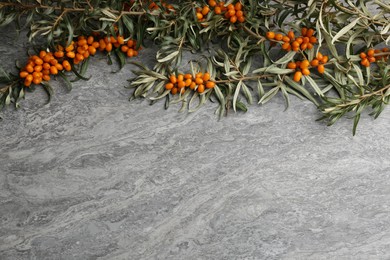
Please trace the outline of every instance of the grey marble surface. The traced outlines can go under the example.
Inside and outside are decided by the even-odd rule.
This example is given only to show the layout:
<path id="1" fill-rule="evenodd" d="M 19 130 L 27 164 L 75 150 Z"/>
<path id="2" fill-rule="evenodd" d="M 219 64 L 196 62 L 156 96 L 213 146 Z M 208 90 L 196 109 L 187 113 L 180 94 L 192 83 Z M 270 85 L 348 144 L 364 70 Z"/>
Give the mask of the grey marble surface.
<path id="1" fill-rule="evenodd" d="M 343 120 L 331 128 L 315 120 L 320 115 L 310 103 L 292 99 L 291 108 L 284 112 L 283 98 L 278 98 L 265 106 L 252 106 L 247 114 L 233 114 L 219 121 L 213 114 L 215 108 L 212 104 L 195 113 L 177 113 L 178 107 L 172 107 L 167 111 L 162 109 L 162 102 L 150 107 L 146 101 L 127 102 L 130 91 L 123 88 L 131 74 L 132 65 L 128 64 L 123 70 L 115 75 L 110 72 L 117 68 L 107 66 L 103 57 L 96 57 L 89 70 L 92 80 L 75 82 L 73 92 L 67 93 L 60 81 L 54 83 L 56 94 L 50 104 L 45 105 L 46 96 L 40 88 L 29 94 L 19 110 L 6 109 L 0 126 L 0 259 L 270 259 L 390 259 L 390 171 L 388 130 L 390 126 L 390 112 L 388 108 L 376 121 L 366 115 L 362 117 L 357 136 L 351 137 L 351 120 Z M 11 69 L 15 58 L 24 59 L 23 37 L 15 42 L 13 33 L 1 28 L 0 62 Z M 151 61 L 155 50 L 147 49 L 142 52 L 142 61 Z"/>

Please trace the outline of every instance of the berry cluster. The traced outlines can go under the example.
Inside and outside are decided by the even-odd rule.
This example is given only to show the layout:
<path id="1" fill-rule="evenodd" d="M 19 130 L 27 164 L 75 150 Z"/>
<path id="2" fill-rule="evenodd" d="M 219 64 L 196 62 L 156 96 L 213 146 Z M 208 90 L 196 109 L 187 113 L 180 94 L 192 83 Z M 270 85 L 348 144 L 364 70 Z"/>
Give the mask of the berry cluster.
<path id="1" fill-rule="evenodd" d="M 99 35 L 95 33 L 95 36 L 79 36 L 76 41 L 72 41 L 70 45 L 66 47 L 57 44 L 55 52 L 40 51 L 39 56 L 35 55 L 29 58 L 25 67 L 21 69 L 19 75 L 21 79 L 24 79 L 24 86 L 29 87 L 32 83 L 37 85 L 44 81 L 50 81 L 50 75 L 56 75 L 60 71 L 70 71 L 72 68 L 71 64 L 78 64 L 92 55 L 92 56 L 96 54 L 97 50 L 111 52 L 114 48 L 118 48 L 129 57 L 138 56 L 138 49 L 136 49 L 136 44 L 135 40 L 131 40 L 125 41 L 124 37 L 120 36 L 115 37 L 111 36 L 98 39 L 94 37 Z"/>
<path id="2" fill-rule="evenodd" d="M 186 88 L 190 88 L 190 89 L 198 92 L 199 93 L 203 93 L 205 90 L 205 88 L 210 89 L 215 87 L 215 82 L 211 81 L 210 80 L 210 75 L 208 72 L 204 73 L 200 72 L 196 74 L 195 79 L 192 78 L 194 77 L 190 74 L 185 74 L 171 75 L 169 79 L 170 81 L 165 86 L 165 90 L 170 90 L 172 95 L 179 93 L 183 94 L 185 92 Z"/>
<path id="3" fill-rule="evenodd" d="M 175 11 L 174 7 L 170 4 L 169 4 L 164 1 L 160 1 L 162 6 L 164 7 L 167 12 L 173 12 Z M 149 10 L 158 10 L 159 8 L 159 6 L 155 3 L 157 2 L 152 1 L 149 5 L 149 7 L 148 5 Z"/>
<path id="4" fill-rule="evenodd" d="M 60 56 L 58 53 L 53 54 L 52 52 L 40 51 L 39 56 L 35 55 L 30 57 L 25 67 L 21 69 L 19 74 L 20 78 L 24 79 L 24 86 L 29 87 L 32 83 L 39 84 L 43 81 L 50 81 L 50 75 L 56 75 L 60 71 L 64 70 L 69 71 L 71 70 L 71 66 L 68 60 L 63 60 L 61 64 L 57 58 L 62 55 L 63 58 L 63 52 Z"/>
<path id="5" fill-rule="evenodd" d="M 198 21 L 203 22 L 205 18 L 204 18 L 210 11 L 210 7 L 214 9 L 214 14 L 219 15 L 223 14 L 225 18 L 231 22 L 233 24 L 237 22 L 241 23 L 245 22 L 245 16 L 243 11 L 242 10 L 243 5 L 239 2 L 225 6 L 225 2 L 221 1 L 222 2 L 218 2 L 215 0 L 209 0 L 207 5 L 203 6 L 203 8 L 199 7 L 196 10 L 196 14 Z"/>
<path id="6" fill-rule="evenodd" d="M 371 49 L 366 52 L 368 53 L 362 52 L 360 54 L 361 62 L 360 62 L 362 66 L 368 67 L 372 64 L 371 63 L 375 62 L 380 59 L 382 59 L 385 61 L 387 61 L 389 57 L 389 54 L 381 55 L 380 54 L 381 52 L 386 53 L 390 52 L 389 51 L 389 48 L 386 48 L 386 47 L 381 50 L 377 49 Z"/>
<path id="7" fill-rule="evenodd" d="M 324 55 L 322 55 L 319 51 L 316 58 L 311 61 L 305 59 L 305 60 L 293 62 L 289 62 L 287 65 L 287 68 L 297 70 L 294 74 L 293 79 L 294 81 L 299 82 L 304 74 L 306 76 L 310 75 L 310 68 L 314 68 L 316 67 L 319 73 L 323 74 L 325 70 L 324 64 L 326 64 L 328 60 L 328 56 Z"/>
<path id="8" fill-rule="evenodd" d="M 282 44 L 282 49 L 287 50 L 285 51 L 290 51 L 292 50 L 296 52 L 300 50 L 304 51 L 304 50 L 308 49 L 308 50 L 312 49 L 317 42 L 317 37 L 313 36 L 315 32 L 313 29 L 310 29 L 305 27 L 301 29 L 301 36 L 297 37 L 295 37 L 295 33 L 293 31 L 289 31 L 287 35 L 283 35 L 282 33 L 277 33 L 270 31 L 266 33 L 266 37 L 270 40 L 274 42 L 278 42 Z"/>

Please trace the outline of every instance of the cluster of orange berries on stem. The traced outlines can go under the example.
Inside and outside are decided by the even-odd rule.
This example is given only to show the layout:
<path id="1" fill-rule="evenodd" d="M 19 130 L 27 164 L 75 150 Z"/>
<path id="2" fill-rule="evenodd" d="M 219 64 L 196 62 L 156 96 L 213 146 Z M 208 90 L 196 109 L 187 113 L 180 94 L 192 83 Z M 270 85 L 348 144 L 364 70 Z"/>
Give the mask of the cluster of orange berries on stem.
<path id="1" fill-rule="evenodd" d="M 381 50 L 377 49 L 371 49 L 366 52 L 368 53 L 362 52 L 360 54 L 361 61 L 360 64 L 366 67 L 370 67 L 371 63 L 375 62 L 380 59 L 382 59 L 385 61 L 387 61 L 389 56 L 388 51 L 389 53 L 389 48 L 386 48 L 386 47 Z M 384 55 L 379 55 L 381 52 L 386 53 L 388 53 Z"/>
<path id="2" fill-rule="evenodd" d="M 79 36 L 76 41 L 72 41 L 70 45 L 66 47 L 59 45 L 56 46 L 56 50 L 53 52 L 40 51 L 39 56 L 35 55 L 29 58 L 25 67 L 20 70 L 19 77 L 24 79 L 24 86 L 29 87 L 32 83 L 37 85 L 45 81 L 50 81 L 50 75 L 56 75 L 61 71 L 70 71 L 72 67 L 71 63 L 78 64 L 86 59 L 90 56 L 96 54 L 97 50 L 111 52 L 114 48 L 118 48 L 129 57 L 138 56 L 138 50 L 136 50 L 136 44 L 135 40 L 131 40 L 125 41 L 124 37 L 120 36 L 114 37 L 112 36 L 108 37 L 104 37 L 98 40 L 93 36 Z"/>
<path id="3" fill-rule="evenodd" d="M 224 17 L 228 20 L 233 24 L 237 22 L 241 23 L 245 22 L 245 15 L 243 11 L 242 10 L 242 4 L 239 2 L 225 6 L 225 2 L 221 1 L 222 2 L 218 2 L 215 0 L 209 0 L 207 5 L 203 6 L 203 8 L 199 7 L 196 10 L 196 14 L 197 18 L 200 22 L 204 21 L 204 18 L 210 11 L 213 7 L 215 15 L 219 15 L 224 14 Z"/>
<path id="4" fill-rule="evenodd" d="M 270 40 L 274 42 L 280 42 L 282 45 L 282 49 L 287 50 L 285 51 L 290 51 L 292 50 L 296 52 L 300 50 L 303 51 L 307 49 L 309 50 L 312 49 L 317 42 L 317 37 L 313 36 L 315 32 L 313 29 L 305 27 L 301 29 L 301 36 L 297 37 L 295 37 L 295 33 L 293 31 L 289 31 L 287 35 L 285 35 L 281 33 L 277 33 L 270 31 L 266 32 L 266 37 Z"/>
<path id="5" fill-rule="evenodd" d="M 170 4 L 166 3 L 165 1 L 161 1 L 162 6 L 168 11 L 173 11 L 171 12 L 175 11 L 174 7 Z M 158 10 L 159 8 L 159 6 L 155 3 L 157 2 L 152 1 L 149 5 L 149 7 L 148 5 L 149 10 Z"/>
<path id="6" fill-rule="evenodd" d="M 195 75 L 195 80 L 191 74 L 185 74 L 171 75 L 169 78 L 169 82 L 165 84 L 165 89 L 170 91 L 172 95 L 179 93 L 183 94 L 185 92 L 186 88 L 191 88 L 189 89 L 199 92 L 197 93 L 202 93 L 207 89 L 205 88 L 210 89 L 215 87 L 215 82 L 211 81 L 210 78 L 211 78 L 209 73 L 208 72 L 204 73 L 200 72 Z"/>
<path id="7" fill-rule="evenodd" d="M 299 82 L 304 74 L 306 76 L 310 75 L 310 67 L 316 67 L 319 73 L 322 74 L 326 71 L 325 70 L 324 64 L 326 64 L 329 58 L 325 55 L 323 55 L 319 52 L 318 51 L 317 57 L 310 61 L 306 59 L 301 61 L 291 62 L 287 63 L 287 68 L 296 70 L 294 74 L 293 79 L 294 81 Z"/>

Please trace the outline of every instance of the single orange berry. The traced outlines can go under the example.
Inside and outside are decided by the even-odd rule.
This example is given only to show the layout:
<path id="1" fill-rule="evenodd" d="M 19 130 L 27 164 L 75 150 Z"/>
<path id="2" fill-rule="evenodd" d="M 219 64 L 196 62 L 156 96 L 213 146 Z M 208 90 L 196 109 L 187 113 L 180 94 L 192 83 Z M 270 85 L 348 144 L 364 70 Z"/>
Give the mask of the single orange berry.
<path id="1" fill-rule="evenodd" d="M 300 68 L 303 69 L 308 68 L 310 64 L 311 63 L 307 60 L 303 60 L 300 65 Z"/>
<path id="2" fill-rule="evenodd" d="M 195 80 L 196 84 L 200 85 L 201 84 L 203 83 L 203 79 L 201 78 L 196 78 Z"/>
<path id="3" fill-rule="evenodd" d="M 375 52 L 373 49 L 369 49 L 371 50 L 368 50 L 367 55 L 370 57 L 374 56 Z"/>
<path id="4" fill-rule="evenodd" d="M 171 83 L 167 83 L 165 86 L 166 91 L 167 90 L 171 90 L 174 86 L 175 85 Z"/>
<path id="5" fill-rule="evenodd" d="M 302 51 L 303 50 L 306 50 L 308 46 L 308 43 L 302 43 L 300 47 Z"/>
<path id="6" fill-rule="evenodd" d="M 307 32 L 306 36 L 308 37 L 312 37 L 314 33 L 314 30 L 311 28 L 307 30 Z"/>
<path id="7" fill-rule="evenodd" d="M 274 39 L 278 41 L 281 41 L 283 39 L 283 35 L 281 34 L 276 34 Z"/>
<path id="8" fill-rule="evenodd" d="M 237 12 L 233 9 L 230 9 L 228 12 L 228 16 L 231 17 L 235 15 L 236 13 Z"/>
<path id="9" fill-rule="evenodd" d="M 309 30 L 305 27 L 304 26 L 301 30 L 301 34 L 302 36 L 306 36 L 308 31 Z"/>
<path id="10" fill-rule="evenodd" d="M 296 63 L 294 62 L 290 62 L 287 64 L 287 68 L 292 69 L 296 69 L 297 67 Z"/>
<path id="11" fill-rule="evenodd" d="M 294 81 L 299 82 L 301 80 L 302 76 L 302 72 L 298 71 L 296 71 L 293 78 Z"/>
<path id="12" fill-rule="evenodd" d="M 283 36 L 282 41 L 286 42 L 290 42 L 291 39 L 287 36 Z"/>
<path id="13" fill-rule="evenodd" d="M 95 47 L 91 46 L 89 46 L 88 50 L 89 54 L 94 55 L 95 55 L 97 50 L 96 49 Z"/>
<path id="14" fill-rule="evenodd" d="M 317 59 L 321 61 L 322 61 L 324 56 L 319 52 L 318 52 L 316 56 Z"/>
<path id="15" fill-rule="evenodd" d="M 214 0 L 211 0 L 208 2 L 211 7 L 215 7 L 217 4 L 218 3 Z"/>
<path id="16" fill-rule="evenodd" d="M 59 63 L 58 63 L 54 66 L 56 67 L 58 71 L 62 71 L 63 69 L 63 65 Z"/>
<path id="17" fill-rule="evenodd" d="M 26 76 L 25 80 L 28 81 L 32 82 L 33 78 L 33 75 L 30 74 Z"/>
<path id="18" fill-rule="evenodd" d="M 25 68 L 27 72 L 32 73 L 34 71 L 34 67 L 33 66 L 29 64 L 29 66 L 28 64 Z"/>
<path id="19" fill-rule="evenodd" d="M 192 79 L 192 75 L 188 73 L 189 74 L 185 74 L 184 76 L 184 79 Z"/>
<path id="20" fill-rule="evenodd" d="M 269 39 L 274 39 L 275 37 L 275 33 L 271 31 L 270 31 L 266 33 L 266 37 Z"/>
<path id="21" fill-rule="evenodd" d="M 178 89 L 179 88 L 175 87 L 171 89 L 171 93 L 172 95 L 176 95 L 178 91 Z"/>
<path id="22" fill-rule="evenodd" d="M 34 71 L 38 72 L 42 71 L 43 68 L 42 65 L 37 65 L 34 67 Z"/>
<path id="23" fill-rule="evenodd" d="M 134 50 L 131 48 L 129 48 L 127 52 L 127 56 L 129 57 L 133 57 L 134 55 Z"/>
<path id="24" fill-rule="evenodd" d="M 66 56 L 69 58 L 73 59 L 74 57 L 75 59 L 75 53 L 73 52 L 67 52 Z"/>
<path id="25" fill-rule="evenodd" d="M 218 6 L 216 8 L 215 6 L 214 12 L 215 14 L 220 15 L 222 12 L 221 8 Z"/>
<path id="26" fill-rule="evenodd" d="M 177 83 L 178 87 L 179 88 L 184 88 L 186 84 L 184 81 L 178 81 L 178 85 Z"/>
<path id="27" fill-rule="evenodd" d="M 229 4 L 227 7 L 228 10 L 235 10 L 235 8 L 233 4 Z"/>
<path id="28" fill-rule="evenodd" d="M 240 10 L 238 10 L 235 15 L 239 18 L 244 16 L 244 13 Z"/>
<path id="29" fill-rule="evenodd" d="M 169 79 L 170 79 L 170 82 L 174 84 L 177 83 L 177 79 L 175 75 L 171 75 Z"/>
<path id="30" fill-rule="evenodd" d="M 203 17 L 202 13 L 196 13 L 196 16 L 198 20 L 201 20 Z"/>
<path id="31" fill-rule="evenodd" d="M 36 58 L 34 61 L 36 65 L 42 65 L 43 64 L 43 60 L 40 58 Z"/>
<path id="32" fill-rule="evenodd" d="M 307 49 L 311 50 L 314 46 L 313 45 L 312 43 L 307 43 Z"/>
<path id="33" fill-rule="evenodd" d="M 306 76 L 309 75 L 310 75 L 310 70 L 306 68 L 304 69 L 302 69 L 302 74 Z"/>
<path id="34" fill-rule="evenodd" d="M 179 74 L 177 77 L 177 81 L 180 82 L 182 82 L 184 79 L 184 75 L 183 74 Z"/>
<path id="35" fill-rule="evenodd" d="M 202 84 L 198 86 L 197 91 L 199 93 L 203 93 L 205 89 L 205 86 Z"/>
<path id="36" fill-rule="evenodd" d="M 202 77 L 203 81 L 208 81 L 209 80 L 211 76 L 210 77 L 210 73 L 206 72 L 205 74 L 204 72 L 203 79 Z"/>
<path id="37" fill-rule="evenodd" d="M 20 78 L 26 78 L 29 74 L 29 73 L 25 71 L 21 71 L 19 74 Z"/>
<path id="38" fill-rule="evenodd" d="M 209 13 L 210 9 L 207 5 L 203 7 L 201 12 L 203 16 L 207 15 Z"/>
<path id="39" fill-rule="evenodd" d="M 211 89 L 209 88 L 214 88 L 215 86 L 215 82 L 211 81 L 208 81 L 206 84 L 206 88 Z"/>
<path id="40" fill-rule="evenodd" d="M 117 42 L 121 45 L 124 44 L 124 37 L 122 36 L 118 36 L 117 38 Z"/>
<path id="41" fill-rule="evenodd" d="M 319 60 L 317 59 L 313 59 L 310 63 L 311 66 L 316 67 L 319 65 Z"/>
<path id="42" fill-rule="evenodd" d="M 303 37 L 299 37 L 295 40 L 300 44 L 304 43 L 303 42 Z"/>
<path id="43" fill-rule="evenodd" d="M 46 69 L 48 70 L 43 70 L 42 73 L 42 75 L 50 75 L 50 69 Z"/>
<path id="44" fill-rule="evenodd" d="M 324 64 L 328 62 L 329 58 L 328 56 L 324 55 L 322 59 L 321 60 L 322 63 Z"/>
<path id="45" fill-rule="evenodd" d="M 234 7 L 235 7 L 236 12 L 237 11 L 242 10 L 242 4 L 239 2 L 237 2 Z"/>
<path id="46" fill-rule="evenodd" d="M 58 58 L 60 58 L 64 57 L 64 52 L 62 51 L 58 51 L 54 53 L 54 56 Z M 45 56 L 44 59 L 45 62 L 47 62 L 46 59 L 46 57 L 50 58 L 50 56 Z"/>
<path id="47" fill-rule="evenodd" d="M 289 31 L 287 36 L 292 40 L 296 39 L 295 38 L 295 35 L 293 31 Z"/>
<path id="48" fill-rule="evenodd" d="M 43 59 L 44 56 L 46 56 L 47 52 L 43 50 L 41 52 L 40 50 L 39 57 Z"/>
<path id="49" fill-rule="evenodd" d="M 245 17 L 243 16 L 240 17 L 239 16 L 237 20 L 241 23 L 245 22 Z"/>
<path id="50" fill-rule="evenodd" d="M 82 54 L 78 53 L 76 55 L 76 59 L 80 61 L 84 60 L 84 56 Z"/>
<path id="51" fill-rule="evenodd" d="M 313 36 L 311 36 L 310 39 L 310 43 L 314 44 L 317 43 L 317 38 Z"/>
<path id="52" fill-rule="evenodd" d="M 202 72 L 198 72 L 196 75 L 196 78 L 202 78 L 203 77 L 203 73 Z"/>
<path id="53" fill-rule="evenodd" d="M 48 75 L 43 75 L 42 79 L 46 81 L 50 81 L 50 76 Z"/>
<path id="54" fill-rule="evenodd" d="M 191 85 L 192 81 L 191 79 L 186 79 L 185 82 L 185 86 L 188 87 Z"/>
<path id="55" fill-rule="evenodd" d="M 42 78 L 34 78 L 33 81 L 34 84 L 37 85 L 41 83 L 42 82 Z"/>
<path id="56" fill-rule="evenodd" d="M 376 58 L 374 57 L 368 57 L 368 59 L 370 63 L 375 62 L 376 62 Z"/>
<path id="57" fill-rule="evenodd" d="M 287 50 L 290 48 L 291 48 L 291 46 L 289 42 L 284 42 L 282 45 L 282 49 Z"/>
<path id="58" fill-rule="evenodd" d="M 93 42 L 92 45 L 95 49 L 99 48 L 100 46 L 99 42 Z"/>
<path id="59" fill-rule="evenodd" d="M 191 90 L 194 90 L 196 86 L 196 83 L 194 82 L 192 82 L 189 87 L 190 87 Z"/>
<path id="60" fill-rule="evenodd" d="M 112 50 L 112 43 L 110 42 L 108 43 L 107 44 L 105 49 L 107 52 L 111 52 Z"/>
<path id="61" fill-rule="evenodd" d="M 325 68 L 324 65 L 320 64 L 320 66 L 319 64 L 317 69 L 320 74 L 323 74 L 325 72 Z"/>
<path id="62" fill-rule="evenodd" d="M 58 74 L 58 69 L 54 66 L 53 65 L 50 69 L 50 73 L 54 75 Z"/>

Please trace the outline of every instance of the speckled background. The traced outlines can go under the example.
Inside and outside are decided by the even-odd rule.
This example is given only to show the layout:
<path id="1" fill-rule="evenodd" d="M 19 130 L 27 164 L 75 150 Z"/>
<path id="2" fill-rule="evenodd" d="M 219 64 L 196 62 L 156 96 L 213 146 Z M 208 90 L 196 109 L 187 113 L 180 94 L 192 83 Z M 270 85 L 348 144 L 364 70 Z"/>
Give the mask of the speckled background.
<path id="1" fill-rule="evenodd" d="M 103 56 L 93 58 L 87 74 L 93 76 L 91 80 L 75 82 L 73 91 L 68 93 L 60 80 L 53 83 L 56 93 L 51 103 L 45 106 L 46 96 L 42 88 L 28 94 L 19 112 L 11 108 L 4 111 L 0 131 L 0 259 L 273 259 L 390 259 L 390 171 L 388 130 L 390 126 L 390 113 L 389 108 L 375 121 L 366 114 L 362 117 L 357 136 L 351 136 L 352 120 L 343 119 L 333 127 L 326 127 L 324 123 L 315 121 L 320 115 L 311 103 L 292 98 L 291 108 L 284 112 L 284 100 L 279 96 L 265 106 L 252 105 L 246 114 L 233 114 L 218 121 L 214 113 L 215 105 L 211 104 L 194 113 L 177 113 L 178 106 L 164 110 L 162 101 L 151 107 L 146 101 L 127 102 L 131 91 L 124 88 L 134 66 L 129 64 L 117 74 L 111 74 L 118 68 L 108 66 Z M 12 70 L 15 58 L 25 62 L 24 35 L 17 41 L 10 27 L 0 29 L 0 59 L 2 66 Z M 156 49 L 144 49 L 136 60 L 153 64 Z"/>

